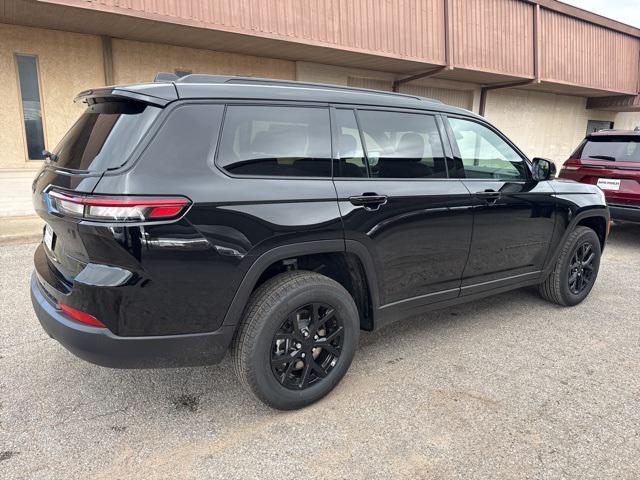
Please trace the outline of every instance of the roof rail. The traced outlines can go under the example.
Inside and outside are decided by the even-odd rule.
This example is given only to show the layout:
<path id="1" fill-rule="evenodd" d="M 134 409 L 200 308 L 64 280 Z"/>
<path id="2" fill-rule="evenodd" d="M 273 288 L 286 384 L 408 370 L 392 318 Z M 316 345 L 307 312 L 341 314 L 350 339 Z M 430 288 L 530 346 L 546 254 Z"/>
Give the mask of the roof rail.
<path id="1" fill-rule="evenodd" d="M 220 84 L 234 84 L 289 87 L 298 88 L 307 88 L 328 89 L 342 91 L 351 91 L 355 93 L 361 93 L 399 96 L 436 103 L 443 103 L 438 100 L 414 95 L 367 89 L 354 87 L 335 85 L 287 80 L 270 79 L 254 77 L 230 76 L 225 76 L 201 74 L 189 74 L 174 81 L 177 83 L 197 83 Z"/>

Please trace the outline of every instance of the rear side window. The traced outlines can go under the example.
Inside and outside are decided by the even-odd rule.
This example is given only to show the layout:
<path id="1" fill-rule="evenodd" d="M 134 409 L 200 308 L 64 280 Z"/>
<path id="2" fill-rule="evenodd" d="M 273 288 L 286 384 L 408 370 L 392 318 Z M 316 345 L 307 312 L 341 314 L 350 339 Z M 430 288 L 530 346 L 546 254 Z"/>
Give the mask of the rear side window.
<path id="1" fill-rule="evenodd" d="M 54 151 L 58 158 L 56 163 L 57 167 L 75 170 L 98 172 L 120 167 L 125 163 L 160 112 L 160 108 L 136 102 L 104 102 L 89 106 L 65 136 Z"/>
<path id="2" fill-rule="evenodd" d="M 358 116 L 363 135 L 368 158 L 370 175 L 375 178 L 447 178 L 446 160 L 443 151 L 441 139 L 434 117 L 430 115 L 382 111 L 368 111 L 358 110 Z"/>
<path id="3" fill-rule="evenodd" d="M 304 177 L 331 177 L 331 142 L 329 112 L 327 108 L 287 107 L 281 106 L 227 106 L 218 157 L 218 165 L 232 174 L 241 175 Z"/>
<path id="4" fill-rule="evenodd" d="M 589 159 L 611 161 L 640 162 L 640 136 L 636 137 L 608 136 L 594 137 L 587 138 L 574 154 L 571 158 L 578 159 Z"/>

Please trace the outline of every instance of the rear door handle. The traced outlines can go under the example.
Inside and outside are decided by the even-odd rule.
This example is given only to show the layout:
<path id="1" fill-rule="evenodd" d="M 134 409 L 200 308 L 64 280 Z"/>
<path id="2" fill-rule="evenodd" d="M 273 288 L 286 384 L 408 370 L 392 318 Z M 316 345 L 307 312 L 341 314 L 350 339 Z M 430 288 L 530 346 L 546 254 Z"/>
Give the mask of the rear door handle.
<path id="1" fill-rule="evenodd" d="M 487 203 L 490 204 L 494 204 L 497 200 L 501 198 L 501 192 L 496 191 L 492 190 L 484 190 L 486 191 L 476 192 L 474 196 L 483 200 Z"/>
<path id="2" fill-rule="evenodd" d="M 375 193 L 370 193 L 368 192 L 361 195 L 353 196 L 349 197 L 349 201 L 354 205 L 359 206 L 364 206 L 365 209 L 370 210 L 376 210 L 387 202 L 387 196 L 383 195 L 379 195 Z"/>

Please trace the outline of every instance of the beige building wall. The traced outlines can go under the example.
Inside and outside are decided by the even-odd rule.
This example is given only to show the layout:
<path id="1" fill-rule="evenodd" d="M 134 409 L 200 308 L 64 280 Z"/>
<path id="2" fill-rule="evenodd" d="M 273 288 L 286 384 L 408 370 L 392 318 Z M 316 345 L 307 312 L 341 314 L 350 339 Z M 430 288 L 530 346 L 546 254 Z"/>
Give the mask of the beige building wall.
<path id="1" fill-rule="evenodd" d="M 37 55 L 38 60 L 42 107 L 44 120 L 45 143 L 50 149 L 58 142 L 83 109 L 73 103 L 74 96 L 82 90 L 104 83 L 104 77 L 100 37 L 58 31 L 0 24 L 0 96 L 3 100 L 2 116 L 0 114 L 0 146 L 2 150 L 0 157 L 0 168 L 31 169 L 36 168 L 40 165 L 39 161 L 28 161 L 23 123 L 15 54 Z"/>
<path id="2" fill-rule="evenodd" d="M 30 192 L 30 187 L 41 160 L 28 161 L 15 57 L 16 53 L 36 55 L 38 60 L 45 143 L 52 150 L 80 114 L 84 106 L 73 103 L 73 99 L 80 91 L 105 84 L 101 37 L 50 30 L 0 24 L 0 94 L 3 99 L 3 107 L 0 114 L 0 216 L 33 214 Z M 199 73 L 242 75 L 295 79 L 295 63 L 289 61 L 148 43 L 114 39 L 112 43 L 114 79 L 117 84 L 151 81 L 159 71 L 189 70 Z"/>
<path id="3" fill-rule="evenodd" d="M 393 82 L 397 78 L 395 74 L 363 69 L 355 69 L 305 62 L 296 62 L 297 80 L 321 83 L 327 83 L 382 90 L 391 91 Z M 477 100 L 480 90 L 478 85 L 469 83 L 428 78 L 411 82 L 400 86 L 400 92 L 434 98 L 450 105 L 468 109 L 477 109 Z"/>
<path id="4" fill-rule="evenodd" d="M 97 36 L 0 24 L 0 94 L 4 100 L 0 115 L 0 216 L 31 214 L 30 184 L 41 162 L 27 160 L 25 139 L 15 57 L 16 53 L 36 55 L 38 60 L 46 146 L 54 147 L 81 112 L 82 106 L 71 102 L 79 91 L 105 84 L 101 38 Z M 390 90 L 396 76 L 390 73 L 268 58 L 159 44 L 112 39 L 114 81 L 119 84 L 151 81 L 159 71 L 185 70 L 200 73 L 257 76 L 289 79 Z M 486 117 L 508 135 L 530 157 L 543 156 L 560 163 L 570 154 L 584 136 L 588 120 L 614 120 L 616 128 L 633 128 L 640 125 L 640 113 L 621 113 L 586 110 L 586 98 L 514 89 L 489 91 Z M 400 91 L 432 97 L 456 106 L 478 111 L 481 86 L 476 84 L 433 79 L 423 79 L 402 86 Z"/>
<path id="5" fill-rule="evenodd" d="M 99 37 L 51 30 L 0 24 L 0 96 L 3 106 L 0 112 L 0 216 L 13 215 L 27 215 L 33 213 L 30 196 L 30 185 L 41 164 L 40 160 L 28 160 L 15 54 L 37 55 L 45 144 L 50 149 L 55 146 L 82 111 L 82 107 L 73 103 L 74 95 L 89 87 L 104 83 L 101 43 Z"/>
<path id="6" fill-rule="evenodd" d="M 588 120 L 601 120 L 614 121 L 614 128 L 632 128 L 640 124 L 640 113 L 619 113 L 606 111 L 586 110 L 586 97 L 559 95 L 520 89 L 502 89 L 488 92 L 486 118 L 507 135 L 528 157 L 543 157 L 551 159 L 559 165 L 566 160 L 586 134 Z"/>
<path id="7" fill-rule="evenodd" d="M 194 73 L 226 75 L 240 75 L 295 80 L 295 63 L 291 61 L 261 57 L 181 47 L 169 45 L 117 39 L 113 39 L 112 44 L 115 84 L 121 84 L 147 82 L 152 82 L 158 72 L 173 72 L 177 70 L 190 71 Z"/>

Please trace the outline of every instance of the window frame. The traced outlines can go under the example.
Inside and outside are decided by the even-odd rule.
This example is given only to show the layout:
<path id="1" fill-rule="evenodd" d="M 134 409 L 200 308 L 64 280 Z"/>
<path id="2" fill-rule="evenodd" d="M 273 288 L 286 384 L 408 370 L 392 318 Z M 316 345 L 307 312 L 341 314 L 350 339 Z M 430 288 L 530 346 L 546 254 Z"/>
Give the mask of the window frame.
<path id="1" fill-rule="evenodd" d="M 43 92 L 41 71 L 39 63 L 39 58 L 38 54 L 15 51 L 13 54 L 16 84 L 19 102 L 19 110 L 23 143 L 25 162 L 29 163 L 34 162 L 43 162 L 47 159 L 34 159 L 30 158 L 29 153 L 28 141 L 26 132 L 25 117 L 20 77 L 20 72 L 18 62 L 18 57 L 31 57 L 35 59 L 36 71 L 39 97 L 40 101 L 40 109 L 43 134 L 43 142 L 46 150 L 48 143 L 48 137 Z"/>
<path id="2" fill-rule="evenodd" d="M 464 176 L 457 176 L 456 178 L 467 181 L 504 181 L 510 183 L 528 183 L 532 181 L 531 166 L 531 161 L 517 146 L 495 127 L 489 123 L 476 118 L 457 114 L 441 113 L 452 154 L 454 158 L 458 158 L 462 163 L 462 159 L 449 118 L 453 118 L 467 121 L 481 125 L 494 133 L 508 145 L 523 160 L 525 176 L 527 178 L 521 179 L 471 178 Z M 464 164 L 462 164 L 462 171 L 465 171 Z"/>
<path id="3" fill-rule="evenodd" d="M 335 110 L 349 110 L 353 111 L 359 131 L 361 143 L 367 167 L 367 177 L 332 177 L 334 181 L 406 181 L 415 182 L 460 180 L 450 176 L 448 165 L 448 161 L 445 161 L 446 177 L 437 178 L 433 177 L 411 178 L 385 178 L 371 177 L 369 159 L 364 134 L 359 116 L 357 111 L 381 111 L 385 112 L 424 115 L 433 117 L 440 138 L 444 159 L 449 160 L 453 158 L 447 135 L 442 118 L 442 112 L 431 110 L 408 109 L 397 107 L 390 107 L 363 105 L 331 104 L 330 107 L 333 129 L 332 127 L 333 149 L 334 153 L 332 164 L 339 161 L 338 155 L 339 153 L 337 123 L 335 116 Z M 332 173 L 336 170 L 332 167 Z"/>
<path id="4" fill-rule="evenodd" d="M 299 180 L 303 181 L 308 180 L 331 180 L 333 176 L 335 150 L 333 137 L 334 121 L 329 104 L 325 103 L 313 102 L 306 103 L 294 101 L 289 102 L 285 101 L 281 101 L 275 102 L 266 100 L 262 101 L 251 100 L 247 101 L 229 101 L 226 100 L 219 102 L 224 104 L 224 109 L 215 149 L 213 163 L 218 170 L 223 174 L 231 178 L 246 179 L 276 179 Z M 232 173 L 220 164 L 220 153 L 228 109 L 230 106 L 263 107 L 283 107 L 306 108 L 323 108 L 328 112 L 329 123 L 330 173 L 327 177 L 309 176 L 266 175 L 253 175 Z"/>

